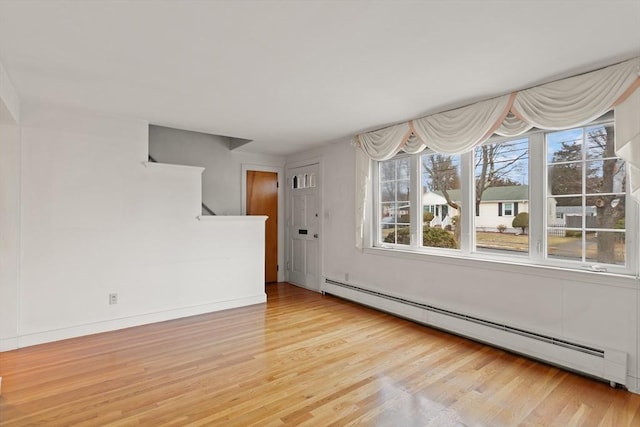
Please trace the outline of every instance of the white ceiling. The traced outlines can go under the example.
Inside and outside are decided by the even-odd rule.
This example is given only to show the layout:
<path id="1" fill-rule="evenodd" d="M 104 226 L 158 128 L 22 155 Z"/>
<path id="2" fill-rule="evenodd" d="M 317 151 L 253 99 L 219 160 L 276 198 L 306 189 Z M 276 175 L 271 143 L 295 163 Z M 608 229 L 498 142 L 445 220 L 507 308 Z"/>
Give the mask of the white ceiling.
<path id="1" fill-rule="evenodd" d="M 254 140 L 240 150 L 284 155 L 355 134 L 589 70 L 640 55 L 640 0 L 462 1 L 44 1 L 0 0 L 0 57 L 25 106 L 42 103 L 143 119 L 153 124 Z"/>

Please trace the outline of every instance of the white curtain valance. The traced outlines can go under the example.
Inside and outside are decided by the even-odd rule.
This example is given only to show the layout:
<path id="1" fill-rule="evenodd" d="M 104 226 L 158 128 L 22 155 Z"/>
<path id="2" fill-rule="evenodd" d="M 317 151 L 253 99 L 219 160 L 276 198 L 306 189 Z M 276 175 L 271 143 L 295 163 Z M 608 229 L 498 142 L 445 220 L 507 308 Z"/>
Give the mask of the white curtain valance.
<path id="1" fill-rule="evenodd" d="M 408 123 L 403 123 L 392 126 L 382 129 L 357 136 L 357 142 L 362 149 L 371 159 L 380 161 L 389 159 L 397 154 L 409 138 L 411 134 L 411 130 Z"/>
<path id="2" fill-rule="evenodd" d="M 518 92 L 513 104 L 512 112 L 524 122 L 534 127 L 547 130 L 561 130 L 586 124 L 601 116 L 612 108 L 639 77 L 638 71 L 640 64 L 640 60 L 633 60 L 581 75 L 561 80 Z"/>
<path id="3" fill-rule="evenodd" d="M 494 133 L 504 136 L 515 136 L 523 133 L 534 127 L 547 130 L 558 130 L 583 125 L 602 115 L 627 98 L 638 86 L 640 79 L 640 57 L 585 74 L 553 82 L 452 110 L 435 114 L 356 136 L 358 144 L 372 160 L 387 160 L 402 150 L 412 153 L 418 152 L 428 147 L 440 153 L 464 153 L 487 139 Z"/>
<path id="4" fill-rule="evenodd" d="M 498 124 L 503 121 L 510 109 L 513 97 L 509 95 L 487 100 L 461 108 L 424 117 L 410 122 L 415 134 L 425 145 L 437 152 L 446 153 L 458 153 L 467 151 L 488 138 L 495 130 Z"/>
<path id="5" fill-rule="evenodd" d="M 495 132 L 498 135 L 508 137 L 516 136 L 524 133 L 531 129 L 533 126 L 523 121 L 517 117 L 511 112 L 509 112 L 503 121 L 500 126 Z"/>
<path id="6" fill-rule="evenodd" d="M 408 153 L 413 154 L 418 153 L 424 150 L 426 146 L 420 138 L 413 133 L 409 137 L 402 150 Z"/>
<path id="7" fill-rule="evenodd" d="M 558 130 L 584 125 L 615 108 L 616 126 L 616 154 L 630 165 L 629 184 L 632 196 L 640 200 L 640 89 L 640 56 L 606 68 L 524 90 L 457 109 L 435 114 L 356 136 L 356 145 L 361 148 L 356 169 L 358 187 L 356 193 L 356 245 L 362 248 L 363 224 L 371 167 L 363 165 L 364 161 L 390 159 L 402 150 L 411 153 L 417 153 L 428 147 L 437 152 L 453 154 L 466 152 L 485 141 L 494 133 L 503 136 L 517 136 L 535 127 L 547 130 Z"/>

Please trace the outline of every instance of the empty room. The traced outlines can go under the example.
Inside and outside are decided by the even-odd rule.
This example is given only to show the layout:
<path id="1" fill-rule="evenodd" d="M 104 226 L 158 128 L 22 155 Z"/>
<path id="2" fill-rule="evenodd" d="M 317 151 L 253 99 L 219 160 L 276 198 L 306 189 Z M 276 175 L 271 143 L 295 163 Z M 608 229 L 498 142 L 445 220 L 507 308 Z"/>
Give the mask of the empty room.
<path id="1" fill-rule="evenodd" d="M 397 0 L 222 1 L 135 0 L 0 0 L 0 426 L 352 426 L 638 426 L 640 417 L 640 1 L 594 0 Z"/>

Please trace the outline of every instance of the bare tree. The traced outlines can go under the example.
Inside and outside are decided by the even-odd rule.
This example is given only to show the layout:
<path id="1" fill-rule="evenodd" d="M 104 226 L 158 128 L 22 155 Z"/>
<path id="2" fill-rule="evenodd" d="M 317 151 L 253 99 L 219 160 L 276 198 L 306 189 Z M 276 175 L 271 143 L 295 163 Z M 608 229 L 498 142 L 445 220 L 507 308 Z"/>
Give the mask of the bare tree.
<path id="1" fill-rule="evenodd" d="M 623 162 L 615 157 L 614 134 L 613 125 L 588 132 L 587 138 L 590 154 L 593 158 L 603 158 L 601 173 L 596 169 L 589 173 L 586 184 L 587 191 L 599 195 L 586 198 L 596 206 L 596 227 L 604 229 L 614 229 L 619 221 L 624 218 L 626 205 L 624 196 L 620 194 L 605 194 L 609 193 L 619 193 L 623 191 L 626 179 L 624 172 Z M 598 232 L 597 237 L 597 262 L 616 263 L 616 253 L 615 249 L 617 233 L 611 232 Z"/>
<path id="2" fill-rule="evenodd" d="M 409 224 L 410 196 L 410 163 L 407 157 L 399 159 L 393 159 L 379 163 L 379 169 L 380 199 L 381 217 L 388 215 L 392 215 L 391 224 L 396 223 Z"/>
<path id="3" fill-rule="evenodd" d="M 476 207 L 478 207 L 485 190 L 491 187 L 514 185 L 521 185 L 511 177 L 521 166 L 520 162 L 528 157 L 528 149 L 517 147 L 527 142 L 517 142 L 500 144 L 484 145 L 476 149 L 475 163 L 476 181 Z M 449 190 L 460 188 L 458 172 L 451 155 L 441 154 L 434 154 L 423 157 L 422 165 L 430 180 L 430 191 L 441 191 L 449 206 L 459 209 L 459 204 L 450 197 Z"/>
<path id="4" fill-rule="evenodd" d="M 626 183 L 626 178 L 623 160 L 616 159 L 614 143 L 614 127 L 610 125 L 588 131 L 584 143 L 585 147 L 580 143 L 569 141 L 562 142 L 560 146 L 554 153 L 552 160 L 555 163 L 550 170 L 551 193 L 555 195 L 583 194 L 583 183 L 586 194 L 586 207 L 592 206 L 596 209 L 595 228 L 611 230 L 620 227 L 620 222 L 624 219 L 625 209 L 624 187 Z M 616 263 L 616 241 L 620 234 L 606 231 L 597 233 L 597 261 L 605 263 Z M 564 206 L 572 206 L 581 207 L 584 203 L 581 196 L 563 196 L 556 199 Z M 587 149 L 587 162 L 582 162 L 582 149 Z"/>
<path id="5" fill-rule="evenodd" d="M 428 183 L 429 191 L 437 191 L 441 192 L 447 203 L 451 207 L 457 210 L 459 216 L 461 215 L 462 207 L 459 203 L 453 200 L 450 193 L 451 190 L 460 188 L 458 169 L 452 156 L 443 154 L 431 154 L 433 155 L 422 156 L 422 163 L 423 169 L 429 178 Z M 460 226 L 455 223 L 454 230 L 455 247 L 459 247 L 460 241 Z"/>
<path id="6" fill-rule="evenodd" d="M 443 154 L 434 154 L 422 157 L 422 163 L 423 169 L 427 174 L 429 178 L 429 191 L 438 191 L 442 193 L 448 205 L 460 211 L 460 205 L 451 198 L 449 191 L 453 189 L 459 189 L 460 185 L 457 167 L 454 163 L 452 156 Z"/>
<path id="7" fill-rule="evenodd" d="M 475 172 L 476 176 L 475 187 L 475 203 L 476 213 L 478 213 L 483 194 L 488 188 L 493 187 L 509 185 L 520 185 L 510 177 L 521 166 L 520 161 L 528 157 L 528 149 L 523 149 L 518 147 L 522 142 L 510 143 L 482 145 L 476 149 L 475 164 Z"/>

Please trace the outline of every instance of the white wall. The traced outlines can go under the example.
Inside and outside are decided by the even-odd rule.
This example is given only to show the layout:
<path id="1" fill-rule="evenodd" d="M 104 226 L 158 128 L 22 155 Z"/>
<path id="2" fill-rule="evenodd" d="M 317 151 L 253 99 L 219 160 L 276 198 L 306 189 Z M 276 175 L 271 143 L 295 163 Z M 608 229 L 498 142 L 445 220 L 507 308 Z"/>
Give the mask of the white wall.
<path id="1" fill-rule="evenodd" d="M 348 283 L 460 312 L 501 323 L 585 344 L 621 350 L 629 354 L 628 388 L 638 391 L 638 280 L 584 272 L 568 272 L 544 268 L 518 266 L 452 258 L 417 255 L 401 256 L 385 250 L 357 250 L 354 245 L 355 227 L 355 149 L 345 140 L 315 151 L 288 157 L 287 163 L 320 156 L 323 170 L 322 178 L 323 238 L 322 242 L 323 276 L 345 282 L 348 274 Z"/>
<path id="2" fill-rule="evenodd" d="M 18 333 L 17 317 L 18 313 L 17 301 L 19 265 L 19 232 L 20 210 L 20 173 L 19 169 L 20 161 L 19 128 L 15 125 L 0 124 L 0 351 L 10 348 L 15 347 Z"/>
<path id="3" fill-rule="evenodd" d="M 285 157 L 233 151 L 229 150 L 229 144 L 227 139 L 219 136 L 151 125 L 149 129 L 149 153 L 158 162 L 198 166 L 205 168 L 202 178 L 202 194 L 203 202 L 218 215 L 241 215 L 242 197 L 242 164 L 248 164 L 284 168 Z"/>
<path id="4" fill-rule="evenodd" d="M 22 149 L 21 167 L 21 250 L 17 321 L 19 333 L 18 347 L 32 344 L 265 301 L 264 284 L 264 217 L 221 217 L 199 222 L 202 168 L 178 166 L 142 165 L 147 157 L 147 122 L 109 118 L 43 108 L 23 108 L 20 134 Z M 108 305 L 109 293 L 118 293 L 118 305 Z"/>
<path id="5" fill-rule="evenodd" d="M 4 68 L 0 62 L 0 351 L 16 346 L 18 331 L 18 284 L 19 278 L 20 228 L 20 138 L 19 125 L 20 102 L 16 92 Z"/>
<path id="6" fill-rule="evenodd" d="M 16 124 L 20 122 L 20 99 L 11 80 L 2 63 L 0 61 L 0 122 L 5 124 L 10 123 Z"/>

